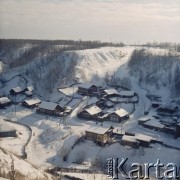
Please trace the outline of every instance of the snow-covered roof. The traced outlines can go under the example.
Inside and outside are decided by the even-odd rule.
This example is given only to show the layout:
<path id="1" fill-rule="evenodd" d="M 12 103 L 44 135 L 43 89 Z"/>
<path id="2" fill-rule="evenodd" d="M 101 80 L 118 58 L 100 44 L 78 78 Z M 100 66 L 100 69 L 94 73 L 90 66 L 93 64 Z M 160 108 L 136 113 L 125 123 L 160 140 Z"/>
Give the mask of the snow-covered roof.
<path id="1" fill-rule="evenodd" d="M 129 114 L 126 110 L 122 109 L 119 109 L 114 112 L 114 113 L 118 115 L 120 117 L 121 117 L 125 116 Z"/>
<path id="2" fill-rule="evenodd" d="M 158 120 L 154 119 L 153 119 L 151 120 L 150 120 L 144 123 L 146 125 L 148 125 L 152 127 L 164 128 L 165 126 L 161 124 Z"/>
<path id="3" fill-rule="evenodd" d="M 25 94 L 29 96 L 34 94 L 33 93 L 32 91 L 31 91 L 26 91 Z"/>
<path id="4" fill-rule="evenodd" d="M 120 95 L 123 96 L 134 96 L 135 92 L 133 91 L 120 91 Z"/>
<path id="5" fill-rule="evenodd" d="M 40 105 L 39 104 L 39 108 L 45 109 L 48 110 L 55 110 L 58 105 L 59 104 L 57 104 L 53 102 L 42 101 Z"/>
<path id="6" fill-rule="evenodd" d="M 108 130 L 109 132 L 109 128 L 101 127 L 93 127 L 85 131 L 88 132 L 89 132 L 102 135 L 106 133 Z"/>
<path id="7" fill-rule="evenodd" d="M 29 105 L 32 105 L 40 103 L 41 101 L 41 100 L 37 98 L 35 99 L 31 99 L 23 101 Z"/>
<path id="8" fill-rule="evenodd" d="M 0 97 L 0 104 L 5 104 L 11 102 L 11 100 L 6 97 L 2 97 L 1 99 Z"/>
<path id="9" fill-rule="evenodd" d="M 145 122 L 151 119 L 151 117 L 149 116 L 143 116 L 145 117 L 141 117 L 138 121 L 144 121 Z"/>
<path id="10" fill-rule="evenodd" d="M 88 89 L 95 84 L 89 83 L 82 83 L 84 84 L 80 84 L 79 87 L 83 88 Z"/>
<path id="11" fill-rule="evenodd" d="M 115 89 L 105 89 L 104 92 L 108 95 L 119 94 L 117 90 Z"/>
<path id="12" fill-rule="evenodd" d="M 20 87 L 17 87 L 10 89 L 17 93 L 20 92 L 22 92 L 24 90 Z"/>
<path id="13" fill-rule="evenodd" d="M 34 91 L 34 87 L 32 86 L 28 86 L 26 89 L 29 91 Z"/>
<path id="14" fill-rule="evenodd" d="M 135 136 L 123 135 L 122 139 L 123 141 L 134 142 L 136 143 L 137 142 L 137 138 L 136 140 Z"/>
<path id="15" fill-rule="evenodd" d="M 100 113 L 102 110 L 97 106 L 93 106 L 87 109 L 85 109 L 90 115 L 94 115 Z"/>
<path id="16" fill-rule="evenodd" d="M 142 141 L 140 140 L 144 141 L 149 142 L 153 139 L 151 136 L 140 134 L 136 134 L 135 137 L 136 139 Z"/>
<path id="17" fill-rule="evenodd" d="M 11 126 L 10 126 L 4 122 L 5 123 L 1 123 L 0 126 L 0 132 L 4 132 L 15 131 L 16 129 Z"/>

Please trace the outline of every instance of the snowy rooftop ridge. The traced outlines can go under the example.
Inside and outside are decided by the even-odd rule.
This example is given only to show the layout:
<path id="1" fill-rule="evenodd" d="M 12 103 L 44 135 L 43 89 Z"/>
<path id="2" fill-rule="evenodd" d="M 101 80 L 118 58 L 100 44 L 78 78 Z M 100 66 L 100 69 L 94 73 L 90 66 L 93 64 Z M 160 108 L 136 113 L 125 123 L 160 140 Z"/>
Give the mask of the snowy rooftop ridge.
<path id="1" fill-rule="evenodd" d="M 119 94 L 117 90 L 112 88 L 113 89 L 105 89 L 104 92 L 109 95 L 118 94 Z"/>
<path id="2" fill-rule="evenodd" d="M 102 135 L 106 133 L 108 131 L 109 131 L 110 128 L 100 127 L 92 127 L 89 129 L 85 131 L 88 132 L 89 132 Z"/>
<path id="3" fill-rule="evenodd" d="M 102 110 L 97 106 L 93 106 L 85 110 L 90 114 L 93 115 L 100 113 Z"/>
<path id="4" fill-rule="evenodd" d="M 114 113 L 121 117 L 124 116 L 128 115 L 129 114 L 126 110 L 121 108 L 121 109 L 116 110 Z"/>
<path id="5" fill-rule="evenodd" d="M 6 97 L 2 97 L 1 99 L 0 97 L 0 104 L 3 104 L 11 102 L 11 100 Z"/>
<path id="6" fill-rule="evenodd" d="M 37 98 L 35 99 L 31 99 L 23 101 L 29 105 L 32 105 L 40 103 L 41 101 L 41 100 Z"/>
<path id="7" fill-rule="evenodd" d="M 78 86 L 82 88 L 88 89 L 92 86 L 94 85 L 97 86 L 95 84 L 87 82 L 88 83 L 83 83 L 79 85 Z"/>
<path id="8" fill-rule="evenodd" d="M 57 106 L 60 106 L 56 103 L 52 102 L 42 101 L 40 105 L 39 104 L 39 108 L 45 109 L 48 110 L 55 110 Z"/>
<path id="9" fill-rule="evenodd" d="M 22 92 L 24 90 L 20 87 L 19 87 L 12 88 L 13 91 L 17 93 L 20 92 Z"/>

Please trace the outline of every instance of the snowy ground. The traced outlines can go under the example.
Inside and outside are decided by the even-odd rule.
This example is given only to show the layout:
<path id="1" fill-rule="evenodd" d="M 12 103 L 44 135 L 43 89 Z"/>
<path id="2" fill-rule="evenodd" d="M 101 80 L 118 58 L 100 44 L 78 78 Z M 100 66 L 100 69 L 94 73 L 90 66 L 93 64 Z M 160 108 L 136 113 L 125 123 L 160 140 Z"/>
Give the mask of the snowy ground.
<path id="1" fill-rule="evenodd" d="M 95 126 L 101 126 L 100 124 L 82 119 L 77 119 L 76 115 L 79 110 L 88 104 L 96 103 L 97 98 L 90 98 L 86 97 L 69 101 L 72 99 L 65 95 L 72 96 L 78 87 L 74 85 L 74 87 L 62 89 L 59 92 L 56 88 L 51 95 L 47 98 L 55 102 L 75 108 L 70 116 L 64 121 L 60 118 L 53 117 L 37 114 L 35 110 L 23 108 L 20 104 L 16 106 L 16 114 L 15 111 L 15 106 L 11 106 L 6 109 L 0 109 L 0 118 L 10 119 L 30 126 L 32 130 L 32 137 L 26 149 L 27 155 L 27 161 L 38 167 L 45 169 L 55 166 L 73 167 L 82 168 L 92 168 L 92 162 L 97 158 L 102 158 L 105 160 L 109 157 L 128 157 L 131 162 L 155 162 L 159 158 L 165 163 L 170 162 L 179 163 L 180 159 L 178 150 L 167 148 L 156 144 L 152 145 L 152 148 L 140 148 L 139 150 L 135 150 L 130 147 L 123 146 L 118 143 L 108 146 L 100 147 L 89 141 L 85 141 L 77 145 L 72 150 L 71 148 L 76 140 L 84 134 L 85 130 Z M 81 79 L 82 82 L 87 81 L 91 81 L 102 86 L 104 83 L 104 77 L 106 73 L 112 74 L 116 71 L 117 76 L 122 77 L 129 72 L 128 71 L 126 64 L 134 48 L 135 47 L 125 47 L 121 48 L 103 48 L 94 50 L 77 51 L 79 58 L 78 64 L 76 68 L 76 76 Z M 138 118 L 143 116 L 144 112 L 149 108 L 151 102 L 146 97 L 146 90 L 137 86 L 136 79 L 131 79 L 132 85 L 132 89 L 139 94 L 139 102 L 135 106 L 135 111 L 123 125 L 111 122 L 104 122 L 103 126 L 108 127 L 113 126 L 119 129 L 124 128 L 122 130 L 149 135 L 171 145 L 180 147 L 180 139 L 174 139 L 172 136 L 146 129 L 138 125 Z M 29 137 L 29 133 L 27 129 L 20 125 L 14 125 L 18 132 L 18 138 L 14 138 L 0 139 L 0 146 L 17 155 L 22 155 L 22 147 Z M 82 165 L 78 165 L 74 163 L 76 155 L 82 151 L 80 150 L 85 150 L 85 157 Z M 121 104 L 122 107 L 131 112 L 133 108 L 133 104 Z M 15 81 L 8 84 L 5 90 L 9 90 L 12 86 L 10 85 L 18 85 L 18 78 Z M 86 174 L 77 176 L 84 179 L 92 179 L 95 177 Z M 68 158 L 66 162 L 63 161 L 62 157 L 65 152 L 68 152 Z M 106 179 L 106 176 L 101 175 L 97 175 L 98 179 Z M 169 156 L 169 154 L 173 154 L 173 156 Z"/>

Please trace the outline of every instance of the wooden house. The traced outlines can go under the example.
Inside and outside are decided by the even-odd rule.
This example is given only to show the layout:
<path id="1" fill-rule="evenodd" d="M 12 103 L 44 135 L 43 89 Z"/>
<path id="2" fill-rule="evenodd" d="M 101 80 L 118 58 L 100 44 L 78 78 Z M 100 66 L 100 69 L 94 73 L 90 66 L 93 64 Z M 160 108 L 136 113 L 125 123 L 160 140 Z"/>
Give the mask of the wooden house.
<path id="1" fill-rule="evenodd" d="M 157 131 L 159 131 L 163 132 L 165 127 L 166 126 L 162 124 L 158 121 L 160 120 L 154 119 L 152 119 L 142 124 L 142 126 L 143 126 L 150 129 Z"/>
<path id="2" fill-rule="evenodd" d="M 16 88 L 12 88 L 10 91 L 10 94 L 13 95 L 15 95 L 23 93 L 25 91 L 20 87 L 14 87 Z"/>
<path id="3" fill-rule="evenodd" d="M 33 108 L 38 107 L 38 106 L 41 102 L 41 100 L 37 98 L 35 99 L 31 99 L 25 100 L 22 102 L 22 106 L 24 106 L 29 108 Z"/>
<path id="4" fill-rule="evenodd" d="M 131 97 L 135 96 L 135 92 L 133 91 L 120 91 L 119 95 L 120 93 L 120 97 L 125 98 L 133 98 Z"/>
<path id="5" fill-rule="evenodd" d="M 88 96 L 93 95 L 93 94 L 98 92 L 98 90 L 97 86 L 90 83 L 85 83 L 78 86 L 78 93 L 84 95 Z"/>
<path id="6" fill-rule="evenodd" d="M 9 98 L 5 97 L 1 97 L 0 100 L 0 108 L 5 108 L 7 106 L 11 104 L 11 100 Z"/>
<path id="7" fill-rule="evenodd" d="M 117 122 L 118 123 L 128 119 L 129 118 L 129 114 L 126 110 L 122 109 L 119 109 L 109 114 L 107 119 L 110 121 Z"/>
<path id="8" fill-rule="evenodd" d="M 113 130 L 113 127 L 108 128 L 100 127 L 95 127 L 91 128 L 85 131 L 85 134 L 86 138 L 91 140 L 95 142 L 100 145 L 104 145 L 110 141 Z"/>
<path id="9" fill-rule="evenodd" d="M 36 109 L 37 113 L 41 113 L 49 115 L 61 116 L 62 110 L 63 112 L 63 107 L 62 107 L 56 103 L 52 102 L 42 101 L 38 108 Z"/>
<path id="10" fill-rule="evenodd" d="M 97 120 L 99 115 L 101 114 L 102 110 L 97 106 L 92 106 L 88 108 L 86 108 L 79 113 L 78 112 L 78 117 L 92 120 Z"/>

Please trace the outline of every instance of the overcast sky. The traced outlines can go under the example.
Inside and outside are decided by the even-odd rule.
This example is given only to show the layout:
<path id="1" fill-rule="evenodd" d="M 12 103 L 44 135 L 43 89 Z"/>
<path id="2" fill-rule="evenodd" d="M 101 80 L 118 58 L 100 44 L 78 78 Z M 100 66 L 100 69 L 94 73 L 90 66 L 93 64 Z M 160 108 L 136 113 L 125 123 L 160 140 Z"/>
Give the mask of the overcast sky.
<path id="1" fill-rule="evenodd" d="M 17 38 L 40 39 L 72 39 L 112 41 L 119 42 L 117 41 L 122 41 L 126 43 L 142 43 L 150 41 L 163 41 L 180 42 L 180 0 L 0 0 L 0 38 Z"/>

